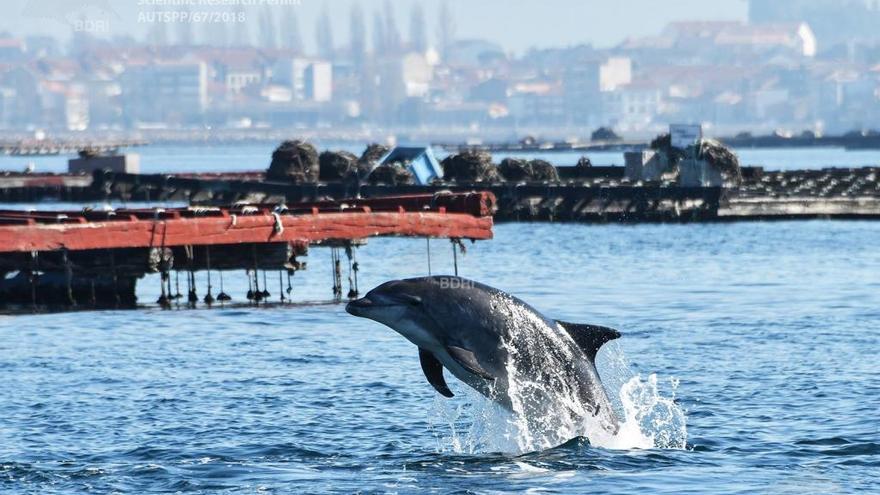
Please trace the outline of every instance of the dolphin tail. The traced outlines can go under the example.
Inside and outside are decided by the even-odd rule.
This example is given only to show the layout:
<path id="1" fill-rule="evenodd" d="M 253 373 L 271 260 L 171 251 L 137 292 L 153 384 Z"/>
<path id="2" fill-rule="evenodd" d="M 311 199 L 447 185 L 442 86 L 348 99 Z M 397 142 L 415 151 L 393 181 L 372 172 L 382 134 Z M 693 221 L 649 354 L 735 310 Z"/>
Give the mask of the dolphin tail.
<path id="1" fill-rule="evenodd" d="M 598 350 L 607 342 L 620 337 L 620 333 L 617 330 L 606 327 L 596 325 L 571 323 L 557 320 L 556 322 L 571 336 L 574 341 L 585 353 L 590 360 L 594 362 Z"/>

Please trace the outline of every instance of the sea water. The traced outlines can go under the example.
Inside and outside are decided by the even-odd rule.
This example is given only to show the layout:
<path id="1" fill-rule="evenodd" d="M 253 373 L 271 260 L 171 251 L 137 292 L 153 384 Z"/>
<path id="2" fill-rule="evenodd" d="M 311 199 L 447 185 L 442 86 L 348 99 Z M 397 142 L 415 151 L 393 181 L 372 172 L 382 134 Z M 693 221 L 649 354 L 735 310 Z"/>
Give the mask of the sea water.
<path id="1" fill-rule="evenodd" d="M 439 397 L 421 373 L 416 348 L 388 327 L 346 314 L 341 304 L 236 306 L 164 311 L 155 307 L 160 282 L 153 275 L 141 281 L 138 294 L 146 308 L 135 310 L 0 316 L 0 492 L 7 493 L 263 493 L 487 493 L 512 492 L 589 493 L 840 493 L 880 491 L 880 256 L 878 223 L 850 221 L 785 222 L 678 225 L 588 225 L 498 224 L 495 240 L 473 244 L 459 261 L 460 273 L 517 295 L 551 318 L 616 327 L 623 337 L 603 346 L 597 358 L 599 373 L 623 425 L 619 434 L 605 440 L 571 425 L 572 438 L 552 445 L 519 429 L 515 419 L 448 375 L 455 398 Z M 425 241 L 409 239 L 373 239 L 358 252 L 361 293 L 388 279 L 427 274 Z M 327 301 L 332 287 L 329 252 L 315 248 L 308 257 L 309 269 L 293 277 L 293 295 L 296 300 Z M 431 249 L 434 274 L 454 271 L 450 243 L 434 241 Z M 226 291 L 241 303 L 247 290 L 244 273 L 225 273 Z M 269 273 L 269 291 L 278 299 L 277 274 Z M 200 297 L 207 279 L 198 275 Z"/>

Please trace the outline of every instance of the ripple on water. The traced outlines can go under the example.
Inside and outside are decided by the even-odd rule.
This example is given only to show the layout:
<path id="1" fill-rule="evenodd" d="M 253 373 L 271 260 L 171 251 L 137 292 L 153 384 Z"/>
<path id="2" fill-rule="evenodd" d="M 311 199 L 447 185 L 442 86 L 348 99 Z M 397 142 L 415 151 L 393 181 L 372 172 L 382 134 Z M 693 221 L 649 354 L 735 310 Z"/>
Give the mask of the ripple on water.
<path id="1" fill-rule="evenodd" d="M 497 225 L 495 242 L 477 244 L 458 264 L 464 274 L 515 293 L 553 318 L 618 327 L 624 336 L 599 352 L 599 371 L 620 415 L 627 416 L 620 392 L 630 391 L 639 432 L 655 434 L 651 448 L 601 448 L 580 437 L 537 452 L 496 451 L 476 440 L 506 427 L 504 415 L 485 417 L 502 423 L 480 423 L 481 397 L 449 378 L 456 398 L 440 399 L 423 377 L 415 348 L 390 330 L 370 321 L 348 317 L 340 306 L 237 308 L 197 311 L 110 311 L 0 317 L 0 493 L 142 493 L 146 492 L 479 493 L 543 491 L 555 493 L 729 493 L 880 492 L 880 387 L 876 382 L 880 269 L 880 228 L 865 222 L 781 222 L 768 224 L 606 226 L 513 224 Z M 375 239 L 359 253 L 361 287 L 366 289 L 388 278 L 423 274 L 424 251 L 403 239 Z M 295 293 L 314 299 L 327 292 L 327 279 L 317 272 L 297 275 Z M 158 277 L 141 282 L 141 301 L 156 301 Z M 678 420 L 655 421 L 673 410 L 682 410 L 685 429 L 662 429 Z M 225 280 L 227 292 L 243 295 L 247 284 L 230 274 Z M 316 248 L 309 263 L 318 266 L 330 256 Z M 434 252 L 433 267 L 451 267 L 451 261 Z M 522 240 L 556 239 L 540 243 L 541 257 Z M 655 442 L 662 431 L 684 432 L 664 442 Z"/>

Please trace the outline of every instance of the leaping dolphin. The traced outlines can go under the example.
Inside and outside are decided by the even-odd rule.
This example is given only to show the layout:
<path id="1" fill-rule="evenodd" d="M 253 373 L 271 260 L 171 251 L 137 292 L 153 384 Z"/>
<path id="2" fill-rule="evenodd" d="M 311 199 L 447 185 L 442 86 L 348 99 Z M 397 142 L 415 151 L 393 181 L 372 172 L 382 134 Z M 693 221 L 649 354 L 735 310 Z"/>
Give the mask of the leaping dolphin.
<path id="1" fill-rule="evenodd" d="M 443 368 L 474 389 L 512 412 L 535 416 L 547 415 L 594 416 L 604 430 L 613 434 L 618 430 L 618 422 L 595 366 L 595 355 L 603 344 L 620 336 L 616 330 L 594 325 L 567 323 L 549 319 L 521 300 L 502 291 L 471 280 L 449 276 L 432 276 L 386 282 L 367 293 L 363 298 L 349 302 L 345 310 L 353 315 L 368 318 L 391 327 L 418 347 L 421 366 L 428 381 L 445 398 L 454 396 L 444 380 Z"/>

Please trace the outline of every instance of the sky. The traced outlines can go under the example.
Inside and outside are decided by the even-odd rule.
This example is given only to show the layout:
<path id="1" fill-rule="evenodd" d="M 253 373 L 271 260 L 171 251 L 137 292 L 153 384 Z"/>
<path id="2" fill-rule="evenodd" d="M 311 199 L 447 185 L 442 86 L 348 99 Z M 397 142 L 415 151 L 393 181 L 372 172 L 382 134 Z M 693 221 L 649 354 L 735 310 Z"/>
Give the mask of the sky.
<path id="1" fill-rule="evenodd" d="M 554 0 L 529 1 L 507 0 L 447 0 L 454 16 L 457 38 L 481 38 L 499 43 L 508 52 L 521 53 L 531 47 L 565 46 L 590 43 L 598 47 L 612 46 L 627 38 L 658 33 L 666 23 L 675 20 L 746 20 L 748 7 L 746 0 Z M 80 26 L 100 36 L 127 34 L 142 38 L 150 24 L 144 15 L 157 10 L 170 12 L 182 10 L 174 3 L 191 2 L 190 12 L 199 11 L 215 17 L 234 8 L 217 6 L 217 3 L 242 2 L 241 10 L 254 37 L 260 12 L 267 9 L 280 19 L 285 9 L 295 9 L 307 50 L 314 50 L 316 18 L 325 10 L 330 14 L 336 45 L 347 42 L 350 7 L 357 1 L 365 13 L 368 32 L 373 25 L 373 12 L 383 10 L 387 0 L 4 0 L 4 14 L 0 19 L 0 29 L 16 35 L 49 34 L 64 40 L 69 38 L 77 20 L 93 21 L 89 24 L 80 22 Z M 399 30 L 404 38 L 408 37 L 410 12 L 414 3 L 421 2 L 429 27 L 429 40 L 434 40 L 436 32 L 434 24 L 442 0 L 393 0 L 393 6 Z"/>

